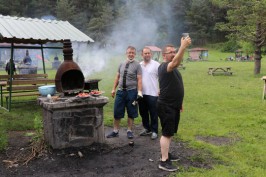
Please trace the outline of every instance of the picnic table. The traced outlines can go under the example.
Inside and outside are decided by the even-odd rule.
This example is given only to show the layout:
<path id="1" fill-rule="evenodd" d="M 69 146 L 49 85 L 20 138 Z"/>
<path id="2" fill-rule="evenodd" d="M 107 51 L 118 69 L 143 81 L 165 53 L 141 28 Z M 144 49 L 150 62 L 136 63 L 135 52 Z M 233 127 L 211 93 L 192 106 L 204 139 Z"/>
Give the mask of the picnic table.
<path id="1" fill-rule="evenodd" d="M 264 80 L 263 94 L 262 100 L 263 98 L 263 101 L 266 97 L 266 76 L 264 76 L 260 79 Z"/>
<path id="2" fill-rule="evenodd" d="M 231 71 L 231 67 L 209 67 L 208 72 L 209 75 L 216 75 L 220 74 L 227 75 L 231 75 L 234 73 Z"/>

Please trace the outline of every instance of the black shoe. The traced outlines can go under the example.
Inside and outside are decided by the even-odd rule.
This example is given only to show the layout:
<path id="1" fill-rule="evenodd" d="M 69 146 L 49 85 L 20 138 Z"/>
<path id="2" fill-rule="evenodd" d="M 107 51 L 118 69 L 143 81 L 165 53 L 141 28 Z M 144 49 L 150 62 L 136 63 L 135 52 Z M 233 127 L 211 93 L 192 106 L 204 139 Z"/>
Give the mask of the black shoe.
<path id="1" fill-rule="evenodd" d="M 115 132 L 113 131 L 110 133 L 105 137 L 110 138 L 118 137 L 119 136 L 119 132 Z"/>
<path id="2" fill-rule="evenodd" d="M 158 168 L 163 170 L 171 172 L 176 171 L 179 169 L 171 164 L 173 163 L 168 159 L 165 161 L 160 161 L 159 164 Z"/>
<path id="3" fill-rule="evenodd" d="M 134 136 L 132 131 L 127 131 L 127 135 L 128 139 L 133 139 Z"/>
<path id="4" fill-rule="evenodd" d="M 170 153 L 168 153 L 168 159 L 171 161 L 179 161 L 180 159 L 172 154 Z"/>

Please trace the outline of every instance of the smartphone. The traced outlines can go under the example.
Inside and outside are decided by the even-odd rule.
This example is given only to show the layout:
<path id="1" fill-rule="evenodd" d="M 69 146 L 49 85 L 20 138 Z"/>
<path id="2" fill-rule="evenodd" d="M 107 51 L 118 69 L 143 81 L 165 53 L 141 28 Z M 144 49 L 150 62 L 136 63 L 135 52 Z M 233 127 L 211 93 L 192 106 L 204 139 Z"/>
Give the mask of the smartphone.
<path id="1" fill-rule="evenodd" d="M 185 38 L 189 36 L 189 33 L 182 33 L 182 37 Z"/>

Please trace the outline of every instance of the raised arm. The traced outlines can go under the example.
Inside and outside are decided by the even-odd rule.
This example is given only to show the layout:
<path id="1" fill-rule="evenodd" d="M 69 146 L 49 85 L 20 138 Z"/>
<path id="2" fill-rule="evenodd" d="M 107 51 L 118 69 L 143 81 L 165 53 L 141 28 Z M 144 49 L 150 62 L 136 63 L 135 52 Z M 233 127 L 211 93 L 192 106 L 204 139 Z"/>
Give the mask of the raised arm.
<path id="1" fill-rule="evenodd" d="M 190 37 L 183 38 L 182 36 L 181 40 L 181 44 L 180 47 L 178 51 L 171 62 L 169 63 L 167 68 L 167 72 L 171 72 L 172 71 L 178 66 L 179 66 L 183 58 L 184 53 L 186 48 L 191 44 L 191 40 Z"/>

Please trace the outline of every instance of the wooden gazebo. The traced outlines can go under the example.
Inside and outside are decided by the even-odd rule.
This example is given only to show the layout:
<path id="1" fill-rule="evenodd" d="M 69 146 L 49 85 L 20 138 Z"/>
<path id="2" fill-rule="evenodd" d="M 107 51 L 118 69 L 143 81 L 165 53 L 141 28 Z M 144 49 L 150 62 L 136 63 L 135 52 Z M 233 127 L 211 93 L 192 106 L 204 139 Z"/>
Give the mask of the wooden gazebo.
<path id="1" fill-rule="evenodd" d="M 153 54 L 154 58 L 153 59 L 157 61 L 161 60 L 160 59 L 161 53 L 162 50 L 158 47 L 156 46 L 144 46 L 150 48 Z"/>
<path id="2" fill-rule="evenodd" d="M 189 58 L 187 58 L 191 61 L 201 61 L 208 60 L 208 49 L 204 48 L 191 48 L 193 49 L 189 49 L 188 52 Z"/>
<path id="3" fill-rule="evenodd" d="M 14 70 L 12 66 L 14 66 L 14 49 L 40 49 L 43 68 L 43 74 L 46 74 L 44 56 L 44 49 L 62 49 L 64 40 L 69 39 L 73 44 L 73 42 L 78 44 L 83 43 L 87 44 L 94 41 L 88 36 L 82 32 L 66 21 L 46 20 L 20 17 L 16 17 L 6 16 L 0 15 L 0 49 L 10 49 L 10 73 L 9 78 L 13 78 Z M 11 97 L 12 95 L 12 85 L 13 79 L 10 79 L 9 86 L 9 97 L 10 99 L 8 108 L 10 112 Z M 1 96 L 2 98 L 2 86 L 1 88 Z M 1 98 L 1 108 L 3 99 Z"/>
<path id="4" fill-rule="evenodd" d="M 0 15 L 0 48 L 10 48 L 11 52 L 11 57 L 10 55 L 11 62 L 13 62 L 14 56 L 14 49 L 18 48 L 23 49 L 41 49 L 43 64 L 43 69 L 45 74 L 45 65 L 44 58 L 43 49 L 62 49 L 62 43 L 65 39 L 69 39 L 73 42 L 82 43 L 86 43 L 95 42 L 91 38 L 76 28 L 67 21 L 47 20 L 20 17 L 16 17 L 6 16 Z M 58 43 L 58 46 L 52 45 L 48 45 L 51 43 Z"/>

